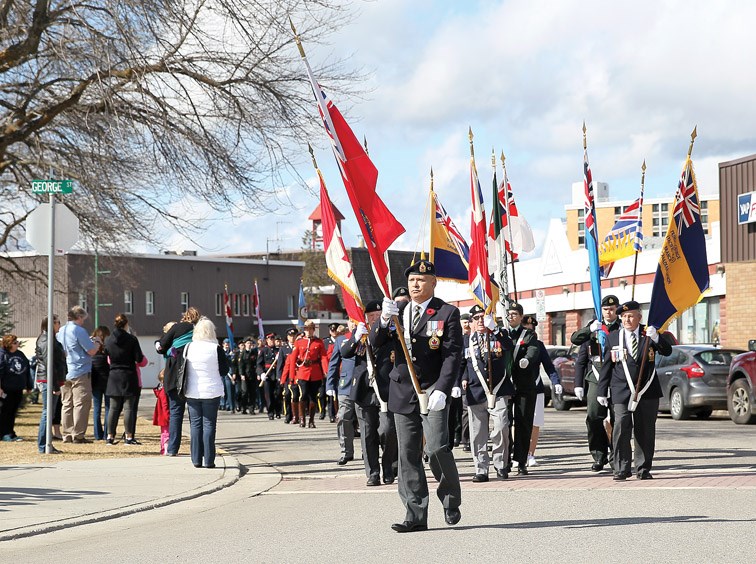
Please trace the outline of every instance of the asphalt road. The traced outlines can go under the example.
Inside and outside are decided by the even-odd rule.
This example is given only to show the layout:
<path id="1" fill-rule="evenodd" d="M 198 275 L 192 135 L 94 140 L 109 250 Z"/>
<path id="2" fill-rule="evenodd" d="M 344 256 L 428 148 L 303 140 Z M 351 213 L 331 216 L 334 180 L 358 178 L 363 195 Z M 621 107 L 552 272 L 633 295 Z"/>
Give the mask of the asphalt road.
<path id="1" fill-rule="evenodd" d="M 462 521 L 455 527 L 445 526 L 440 503 L 431 497 L 429 532 L 401 535 L 390 530 L 390 524 L 403 519 L 404 512 L 394 485 L 367 489 L 361 462 L 337 467 L 338 449 L 334 425 L 320 422 L 316 430 L 304 430 L 262 417 L 222 414 L 218 441 L 247 467 L 247 474 L 233 486 L 212 495 L 122 518 L 10 542 L 1 547 L 3 562 L 140 562 L 239 561 L 308 563 L 313 561 L 378 562 L 463 562 L 481 558 L 534 562 L 756 562 L 756 426 L 735 426 L 723 412 L 706 421 L 674 421 L 666 415 L 659 418 L 654 481 L 612 482 L 610 473 L 592 474 L 584 434 L 585 411 L 556 412 L 547 408 L 546 423 L 536 455 L 540 463 L 529 476 L 480 484 L 471 484 L 472 466 L 468 453 L 456 452 L 463 481 Z"/>

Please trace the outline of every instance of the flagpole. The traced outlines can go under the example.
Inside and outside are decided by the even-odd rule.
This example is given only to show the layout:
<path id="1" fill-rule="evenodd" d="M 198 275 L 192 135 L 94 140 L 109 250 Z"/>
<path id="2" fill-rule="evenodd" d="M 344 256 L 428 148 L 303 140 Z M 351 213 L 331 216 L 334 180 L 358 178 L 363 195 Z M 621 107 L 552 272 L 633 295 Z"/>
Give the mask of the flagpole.
<path id="1" fill-rule="evenodd" d="M 631 293 L 631 300 L 634 300 L 637 271 L 638 256 L 639 252 L 637 245 L 637 232 L 636 237 L 634 243 L 636 246 L 635 250 L 634 265 L 632 282 Z M 641 193 L 641 199 L 639 203 L 640 204 L 638 212 L 639 214 L 639 221 L 642 221 L 642 209 L 643 197 L 645 178 L 646 164 L 644 159 L 642 166 Z"/>
<path id="2" fill-rule="evenodd" d="M 435 220 L 435 213 L 430 211 L 433 206 L 434 196 L 434 175 L 432 165 L 430 171 L 430 184 L 428 200 L 426 204 L 426 213 L 428 214 L 429 244 L 429 255 L 433 253 L 432 239 L 433 223 Z M 421 248 L 421 259 L 424 259 L 424 248 Z M 435 256 L 429 256 L 432 263 Z"/>
<path id="3" fill-rule="evenodd" d="M 513 243 L 514 245 L 512 227 L 512 222 L 510 214 L 508 179 L 506 169 L 506 164 L 505 162 L 506 158 L 502 150 L 500 158 L 502 163 L 504 176 L 503 180 L 505 184 L 505 206 L 506 208 L 508 229 L 509 233 L 510 247 L 512 253 L 514 252 Z M 515 268 L 516 261 L 513 259 L 511 263 L 512 265 L 512 277 L 513 285 L 514 301 L 518 301 L 518 297 Z M 506 248 L 505 250 L 505 257 L 506 255 Z"/>

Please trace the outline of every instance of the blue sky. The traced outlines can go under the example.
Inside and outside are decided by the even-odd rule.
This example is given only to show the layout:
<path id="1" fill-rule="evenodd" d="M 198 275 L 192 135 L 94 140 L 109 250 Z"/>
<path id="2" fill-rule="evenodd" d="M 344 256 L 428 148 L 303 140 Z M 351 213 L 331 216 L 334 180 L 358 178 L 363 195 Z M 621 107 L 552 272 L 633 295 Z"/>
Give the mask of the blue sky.
<path id="1" fill-rule="evenodd" d="M 611 2 L 563 0 L 555 3 L 540 0 L 484 1 L 379 0 L 355 5 L 358 14 L 353 23 L 331 37 L 331 44 L 321 48 L 305 45 L 314 67 L 335 57 L 350 56 L 346 64 L 367 74 L 363 99 L 334 99 L 359 137 L 367 136 L 371 157 L 379 170 L 379 193 L 408 231 L 396 247 L 414 250 L 427 195 L 430 167 L 434 168 L 436 192 L 464 234 L 469 230 L 469 162 L 468 125 L 474 129 L 477 164 L 486 199 L 490 196 L 490 149 L 507 154 L 507 169 L 521 214 L 531 223 L 539 245 L 552 217 L 562 217 L 571 197 L 571 183 L 582 180 L 582 120 L 588 127 L 588 147 L 594 179 L 609 183 L 611 199 L 635 199 L 639 188 L 641 162 L 647 159 L 646 197 L 673 197 L 694 124 L 699 128 L 693 156 L 701 192 L 717 192 L 717 163 L 756 153 L 756 112 L 752 111 L 756 80 L 752 58 L 756 50 L 756 36 L 741 22 L 756 21 L 756 4 L 745 2 L 659 1 Z M 270 247 L 299 248 L 309 213 L 318 204 L 315 190 L 308 194 L 297 187 L 276 186 L 281 204 L 275 213 L 254 217 L 207 217 L 207 230 L 193 242 L 168 233 L 166 249 L 198 249 L 201 253 L 265 251 L 266 237 L 283 239 Z M 357 229 L 324 133 L 312 141 L 333 200 L 347 218 L 342 229 L 347 245 L 357 244 Z M 292 154 L 302 161 L 301 174 L 316 184 L 306 149 L 292 146 Z"/>

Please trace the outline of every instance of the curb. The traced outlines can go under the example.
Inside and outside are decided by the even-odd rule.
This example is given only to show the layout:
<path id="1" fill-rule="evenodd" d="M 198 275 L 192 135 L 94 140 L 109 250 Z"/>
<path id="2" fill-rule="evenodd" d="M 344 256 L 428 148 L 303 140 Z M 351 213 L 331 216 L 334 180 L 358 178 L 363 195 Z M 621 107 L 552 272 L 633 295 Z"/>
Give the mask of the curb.
<path id="1" fill-rule="evenodd" d="M 60 530 L 122 517 L 149 510 L 160 508 L 176 503 L 190 500 L 219 491 L 236 483 L 242 475 L 242 467 L 237 458 L 231 455 L 223 454 L 224 466 L 223 474 L 215 481 L 195 489 L 171 496 L 133 505 L 51 522 L 23 527 L 4 533 L 0 533 L 0 542 L 9 541 L 48 533 Z"/>

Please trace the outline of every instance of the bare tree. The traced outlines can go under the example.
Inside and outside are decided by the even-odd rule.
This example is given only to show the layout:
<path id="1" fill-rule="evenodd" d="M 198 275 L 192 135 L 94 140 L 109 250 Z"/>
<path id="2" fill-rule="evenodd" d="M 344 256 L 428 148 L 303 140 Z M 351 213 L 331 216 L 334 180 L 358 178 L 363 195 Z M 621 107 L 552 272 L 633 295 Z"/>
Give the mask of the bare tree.
<path id="1" fill-rule="evenodd" d="M 200 210 L 263 213 L 276 204 L 271 195 L 274 186 L 294 170 L 288 148 L 303 143 L 317 116 L 289 26 L 289 16 L 297 23 L 303 40 L 311 46 L 320 43 L 351 17 L 344 0 L 107 0 L 92 2 L 73 0 L 0 0 L 0 251 L 23 248 L 23 222 L 42 197 L 31 195 L 30 180 L 49 175 L 76 180 L 76 196 L 65 201 L 80 218 L 83 234 L 100 248 L 134 239 L 155 243 L 161 222 L 191 236 L 194 226 L 177 204 Z M 349 94 L 356 76 L 341 72 L 340 60 L 316 71 L 325 85 Z M 0 256 L 0 272 L 23 274 L 8 256 Z"/>

